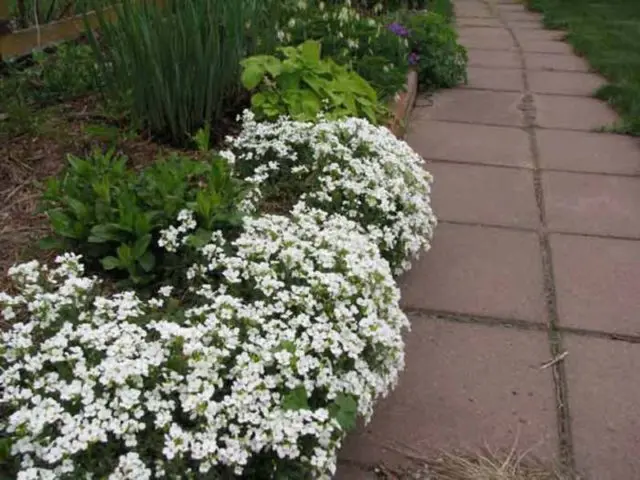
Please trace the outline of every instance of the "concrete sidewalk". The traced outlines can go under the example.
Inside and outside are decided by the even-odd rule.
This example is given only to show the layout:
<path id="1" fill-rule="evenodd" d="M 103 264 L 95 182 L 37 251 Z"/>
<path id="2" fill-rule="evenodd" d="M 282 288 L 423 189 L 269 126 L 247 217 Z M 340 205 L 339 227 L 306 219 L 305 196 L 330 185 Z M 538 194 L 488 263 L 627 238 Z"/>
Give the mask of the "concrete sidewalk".
<path id="1" fill-rule="evenodd" d="M 542 30 L 539 14 L 529 13 L 519 2 L 455 0 L 457 23 L 462 42 L 469 50 L 469 85 L 419 100 L 410 125 L 409 142 L 429 163 L 427 168 L 435 175 L 434 202 L 440 221 L 432 250 L 401 279 L 404 306 L 412 318 L 412 331 L 407 337 L 407 367 L 395 392 L 379 406 L 371 424 L 349 437 L 341 455 L 340 479 L 355 480 L 374 477 L 370 473 L 377 464 L 396 470 L 444 450 L 512 447 L 566 467 L 590 480 L 640 480 L 640 144 L 633 138 L 594 131 L 618 118 L 606 105 L 589 96 L 603 81 L 562 40 L 562 33 Z"/>

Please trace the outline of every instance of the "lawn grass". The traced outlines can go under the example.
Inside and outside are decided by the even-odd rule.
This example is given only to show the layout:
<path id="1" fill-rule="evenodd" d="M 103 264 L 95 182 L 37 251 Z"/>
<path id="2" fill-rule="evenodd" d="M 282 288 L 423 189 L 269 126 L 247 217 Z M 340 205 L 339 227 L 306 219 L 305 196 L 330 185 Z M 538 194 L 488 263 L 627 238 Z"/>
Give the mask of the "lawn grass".
<path id="1" fill-rule="evenodd" d="M 605 76 L 611 82 L 597 91 L 597 97 L 606 101 L 614 107 L 622 117 L 622 123 L 615 128 L 617 132 L 640 136 L 640 0 L 527 0 L 530 7 L 543 13 L 545 25 L 550 28 L 560 28 L 568 31 L 568 40 L 580 54 L 584 55 L 593 68 Z"/>

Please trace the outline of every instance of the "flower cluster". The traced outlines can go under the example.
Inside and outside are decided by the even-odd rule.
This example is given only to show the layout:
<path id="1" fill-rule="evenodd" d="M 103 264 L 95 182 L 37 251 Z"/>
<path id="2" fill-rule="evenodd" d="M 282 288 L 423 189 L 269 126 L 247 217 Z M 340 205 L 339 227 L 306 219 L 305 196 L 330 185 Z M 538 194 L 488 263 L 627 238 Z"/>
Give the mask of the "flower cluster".
<path id="1" fill-rule="evenodd" d="M 242 129 L 238 136 L 228 139 L 228 147 L 234 154 L 238 175 L 253 186 L 243 207 L 256 211 L 275 205 L 294 205 L 299 202 L 333 213 L 338 213 L 360 224 L 378 246 L 396 274 L 410 267 L 410 260 L 422 250 L 428 247 L 436 222 L 429 200 L 432 177 L 424 168 L 422 158 L 403 141 L 399 140 L 385 128 L 373 126 L 365 120 L 353 118 L 329 122 L 307 123 L 281 118 L 273 123 L 257 123 L 252 113 L 245 111 Z"/>
<path id="2" fill-rule="evenodd" d="M 409 33 L 408 29 L 399 23 L 397 22 L 393 22 L 387 26 L 388 29 L 396 35 L 404 38 L 409 37 Z"/>
<path id="3" fill-rule="evenodd" d="M 34 261 L 11 269 L 19 294 L 0 296 L 6 318 L 16 315 L 21 319 L 0 335 L 0 406 L 7 415 L 0 426 L 11 439 L 11 454 L 19 460 L 18 480 L 53 478 L 108 478 L 112 480 L 163 478 L 227 478 L 230 474 L 254 478 L 271 478 L 286 473 L 295 478 L 328 478 L 335 469 L 337 447 L 358 413 L 368 419 L 375 401 L 392 387 L 403 364 L 402 330 L 409 325 L 398 305 L 400 296 L 387 263 L 358 225 L 343 217 L 299 205 L 289 217 L 269 215 L 247 220 L 244 232 L 230 243 L 217 234 L 201 250 L 201 260 L 191 268 L 191 302 L 184 306 L 164 287 L 154 299 L 142 300 L 133 291 L 101 296 L 97 279 L 85 277 L 79 258 L 70 254 L 57 259 L 58 267 L 50 270 Z M 181 245 L 192 226 L 187 213 L 166 239 Z"/>
<path id="4" fill-rule="evenodd" d="M 323 56 L 332 58 L 339 64 L 350 66 L 373 86 L 381 99 L 389 99 L 397 92 L 405 88 L 408 65 L 409 40 L 395 34 L 387 28 L 382 18 L 364 15 L 360 6 L 354 6 L 348 1 L 343 2 L 329 2 L 326 6 L 323 2 L 299 3 L 292 2 L 284 15 L 277 29 L 277 37 L 283 45 L 297 45 L 309 39 L 321 41 Z"/>

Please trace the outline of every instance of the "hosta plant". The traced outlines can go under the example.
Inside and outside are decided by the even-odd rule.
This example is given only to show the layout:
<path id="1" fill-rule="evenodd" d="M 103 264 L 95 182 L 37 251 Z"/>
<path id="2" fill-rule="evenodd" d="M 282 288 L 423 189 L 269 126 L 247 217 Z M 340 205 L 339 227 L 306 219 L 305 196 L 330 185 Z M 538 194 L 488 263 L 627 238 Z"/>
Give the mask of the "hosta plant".
<path id="1" fill-rule="evenodd" d="M 242 61 L 243 71 L 242 80 L 245 87 L 252 91 L 252 109 L 261 118 L 273 119 L 285 115 L 297 120 L 314 120 L 322 112 L 328 118 L 338 118 L 348 116 L 363 117 L 375 124 L 387 117 L 387 110 L 379 103 L 376 91 L 360 75 L 337 64 L 332 59 L 321 59 L 321 43 L 309 40 L 297 47 L 279 48 L 280 56 L 261 55 L 248 58 Z"/>
<path id="2" fill-rule="evenodd" d="M 0 334 L 0 402 L 4 449 L 18 479 L 61 479 L 100 478 L 136 480 L 154 478 L 214 479 L 327 478 L 335 471 L 337 448 L 358 414 L 369 419 L 375 402 L 393 386 L 403 365 L 402 330 L 409 325 L 398 305 L 399 294 L 388 265 L 357 223 L 319 211 L 299 207 L 288 217 L 269 215 L 247 221 L 243 234 L 229 243 L 216 233 L 200 250 L 202 257 L 189 271 L 193 300 L 185 306 L 166 287 L 144 302 L 133 291 L 102 296 L 98 279 L 85 276 L 78 256 L 60 256 L 57 267 L 50 270 L 34 261 L 12 268 L 18 294 L 0 296 L 5 319 L 13 324 Z M 170 247 L 188 248 L 186 239 L 194 230 L 192 213 L 184 211 Z"/>
<path id="3" fill-rule="evenodd" d="M 348 118 L 336 121 L 298 122 L 283 118 L 271 123 L 257 122 L 252 112 L 245 112 L 242 130 L 237 136 L 228 139 L 228 150 L 220 154 L 233 161 L 237 176 L 252 186 L 241 207 L 250 212 L 272 209 L 287 210 L 299 202 L 333 213 L 338 213 L 358 223 L 367 231 L 391 265 L 394 272 L 399 273 L 409 267 L 411 259 L 428 246 L 436 223 L 430 204 L 430 185 L 433 177 L 424 169 L 424 160 L 403 141 L 398 139 L 386 128 L 372 125 L 364 119 Z"/>

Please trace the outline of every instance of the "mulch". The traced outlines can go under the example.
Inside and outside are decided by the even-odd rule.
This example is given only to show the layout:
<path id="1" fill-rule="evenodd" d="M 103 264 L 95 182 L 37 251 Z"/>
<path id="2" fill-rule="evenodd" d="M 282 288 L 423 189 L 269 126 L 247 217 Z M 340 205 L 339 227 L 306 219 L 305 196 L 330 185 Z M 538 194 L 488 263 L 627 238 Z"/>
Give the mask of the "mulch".
<path id="1" fill-rule="evenodd" d="M 95 148 L 110 148 L 108 144 L 85 131 L 85 126 L 100 123 L 100 118 L 96 108 L 98 102 L 95 97 L 86 97 L 55 105 L 54 112 L 47 116 L 47 127 L 37 135 L 25 134 L 9 138 L 0 136 L 0 292 L 11 288 L 6 273 L 13 264 L 33 258 L 47 262 L 53 255 L 38 248 L 37 241 L 49 233 L 48 220 L 37 208 L 44 183 L 48 177 L 59 174 L 63 170 L 68 154 L 83 155 Z M 161 152 L 170 150 L 142 136 L 135 138 L 125 136 L 117 141 L 116 149 L 127 156 L 132 167 L 139 168 L 154 161 Z"/>

